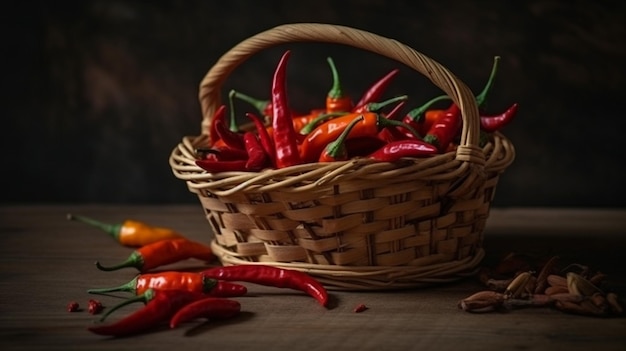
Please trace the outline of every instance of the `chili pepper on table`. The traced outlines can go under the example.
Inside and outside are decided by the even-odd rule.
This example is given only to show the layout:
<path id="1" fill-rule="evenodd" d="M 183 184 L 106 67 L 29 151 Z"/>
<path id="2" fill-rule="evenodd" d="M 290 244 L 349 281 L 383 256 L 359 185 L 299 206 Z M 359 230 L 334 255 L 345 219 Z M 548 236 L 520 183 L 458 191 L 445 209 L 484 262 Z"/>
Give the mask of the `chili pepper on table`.
<path id="1" fill-rule="evenodd" d="M 181 324 L 199 318 L 206 318 L 210 319 L 215 318 L 220 319 L 231 318 L 239 314 L 241 309 L 241 305 L 238 301 L 222 298 L 207 297 L 190 303 L 181 308 L 171 317 L 169 325 L 171 329 L 177 328 Z"/>
<path id="2" fill-rule="evenodd" d="M 100 294 L 114 292 L 129 292 L 135 295 L 140 295 L 144 293 L 149 289 L 170 290 L 184 290 L 203 293 L 208 296 L 219 297 L 233 297 L 242 296 L 247 293 L 247 289 L 244 285 L 208 278 L 200 273 L 196 272 L 168 271 L 164 272 L 139 274 L 130 281 L 122 285 L 109 288 L 102 288 L 90 289 L 86 292 L 93 294 Z"/>
<path id="3" fill-rule="evenodd" d="M 270 135 L 263 122 L 259 117 L 252 113 L 247 113 L 246 116 L 254 122 L 262 147 L 269 158 L 271 164 L 274 168 L 276 164 L 276 155 L 274 143 Z"/>
<path id="4" fill-rule="evenodd" d="M 337 139 L 329 143 L 325 148 L 325 149 L 319 157 L 318 162 L 329 162 L 347 160 L 348 158 L 348 154 L 345 142 L 350 132 L 355 124 L 363 120 L 363 116 L 358 116 L 352 120 L 338 137 Z"/>
<path id="5" fill-rule="evenodd" d="M 152 226 L 140 221 L 132 220 L 126 220 L 119 224 L 110 224 L 102 222 L 83 216 L 71 214 L 67 214 L 67 219 L 78 221 L 94 226 L 109 234 L 117 241 L 124 246 L 131 247 L 139 247 L 159 241 L 163 240 L 183 238 L 183 235 L 177 232 L 172 229 Z"/>
<path id="6" fill-rule="evenodd" d="M 382 96 L 389 85 L 399 72 L 399 69 L 393 69 L 388 73 L 377 81 L 364 93 L 351 112 L 358 112 L 364 106 L 368 104 L 379 100 Z"/>
<path id="7" fill-rule="evenodd" d="M 480 125 L 482 130 L 488 133 L 492 133 L 501 129 L 512 121 L 517 112 L 518 107 L 518 103 L 515 103 L 502 113 L 497 115 L 486 116 L 480 115 Z"/>
<path id="8" fill-rule="evenodd" d="M 132 335 L 147 331 L 167 322 L 184 306 L 190 303 L 207 297 L 201 293 L 182 290 L 164 290 L 148 289 L 145 293 L 126 300 L 115 306 L 102 316 L 100 320 L 102 322 L 113 312 L 126 305 L 136 302 L 144 302 L 145 306 L 131 314 L 111 324 L 103 324 L 91 326 L 86 329 L 96 334 L 116 337 Z"/>
<path id="9" fill-rule="evenodd" d="M 272 119 L 273 135 L 276 152 L 276 168 L 282 168 L 292 166 L 302 163 L 300 158 L 296 135 L 293 124 L 291 112 L 288 105 L 286 80 L 287 64 L 291 51 L 287 50 L 281 58 L 274 74 L 272 84 L 272 103 L 273 115 Z"/>
<path id="10" fill-rule="evenodd" d="M 112 271 L 124 268 L 134 267 L 140 271 L 144 272 L 160 266 L 192 258 L 209 262 L 215 258 L 210 247 L 201 243 L 183 238 L 179 239 L 164 240 L 143 246 L 133 251 L 125 261 L 116 265 L 108 267 L 102 265 L 96 260 L 96 267 L 101 270 L 106 271 Z"/>
<path id="11" fill-rule="evenodd" d="M 256 171 L 260 170 L 268 164 L 269 158 L 264 149 L 263 146 L 259 140 L 256 133 L 252 132 L 245 132 L 243 136 L 246 149 L 248 153 L 248 158 L 245 167 L 247 170 Z"/>
<path id="12" fill-rule="evenodd" d="M 328 293 L 322 284 L 314 278 L 308 274 L 300 271 L 280 268 L 266 265 L 235 265 L 231 266 L 218 266 L 207 269 L 201 273 L 210 278 L 228 281 L 242 281 L 262 285 L 281 288 L 288 288 L 305 292 L 318 301 L 323 306 L 327 306 L 328 302 Z"/>
<path id="13" fill-rule="evenodd" d="M 389 142 L 367 157 L 371 159 L 382 162 L 392 162 L 404 157 L 418 158 L 433 155 L 439 153 L 438 148 L 431 144 L 419 139 L 407 139 L 403 140 L 398 140 Z"/>
<path id="14" fill-rule="evenodd" d="M 326 113 L 343 112 L 350 112 L 353 107 L 353 102 L 350 96 L 346 95 L 343 91 L 341 85 L 338 72 L 332 58 L 328 56 L 327 61 L 331 69 L 333 80 L 333 84 L 331 89 L 328 93 L 326 99 Z"/>

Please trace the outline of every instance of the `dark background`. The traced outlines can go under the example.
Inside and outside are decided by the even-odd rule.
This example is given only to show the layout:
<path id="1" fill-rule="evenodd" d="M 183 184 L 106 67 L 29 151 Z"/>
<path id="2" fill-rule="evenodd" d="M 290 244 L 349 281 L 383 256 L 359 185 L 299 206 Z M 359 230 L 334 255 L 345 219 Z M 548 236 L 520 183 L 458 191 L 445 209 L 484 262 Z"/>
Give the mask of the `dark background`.
<path id="1" fill-rule="evenodd" d="M 516 145 L 517 159 L 501 178 L 494 206 L 626 207 L 623 195 L 624 153 L 623 141 L 626 49 L 626 7 L 622 1 L 414 1 L 327 1 L 116 1 L 90 0 L 86 1 L 30 1 L 7 3 L 4 13 L 3 132 L 3 203 L 193 203 L 198 200 L 172 173 L 168 163 L 169 154 L 184 135 L 199 135 L 201 115 L 197 96 L 199 82 L 217 59 L 239 41 L 277 25 L 296 22 L 322 22 L 351 26 L 396 39 L 442 63 L 476 92 L 483 88 L 495 54 L 503 57 L 488 108 L 495 113 L 515 102 L 521 103 L 517 119 L 503 131 Z M 331 84 L 325 56 L 334 57 L 347 91 L 357 99 L 367 86 L 395 66 L 403 69 L 386 96 L 409 94 L 411 106 L 417 106 L 441 92 L 419 74 L 392 61 L 346 47 L 318 44 L 293 45 L 289 83 L 292 106 L 303 111 L 320 105 Z M 270 77 L 284 47 L 262 51 L 237 69 L 224 85 L 224 93 L 233 88 L 261 98 L 269 97 Z"/>

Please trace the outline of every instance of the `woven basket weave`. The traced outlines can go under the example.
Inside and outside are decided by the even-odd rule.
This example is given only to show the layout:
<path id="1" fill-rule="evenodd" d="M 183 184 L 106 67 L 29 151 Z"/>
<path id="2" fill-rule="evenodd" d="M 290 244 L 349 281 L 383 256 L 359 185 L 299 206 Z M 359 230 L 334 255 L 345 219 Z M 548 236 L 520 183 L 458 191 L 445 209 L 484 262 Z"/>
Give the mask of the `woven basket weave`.
<path id="1" fill-rule="evenodd" d="M 376 290 L 421 287 L 452 281 L 474 274 L 483 256 L 483 232 L 499 176 L 514 160 L 514 148 L 508 139 L 498 132 L 483 148 L 479 147 L 479 117 L 474 95 L 465 84 L 437 62 L 395 40 L 353 28 L 329 24 L 299 23 L 279 26 L 246 39 L 224 54 L 208 72 L 201 83 L 199 96 L 202 108 L 201 135 L 184 137 L 171 153 L 169 162 L 175 176 L 185 181 L 190 191 L 197 194 L 211 228 L 206 234 L 215 253 L 224 265 L 245 264 L 263 264 L 305 271 L 315 276 L 331 290 Z M 347 45 L 393 59 L 424 75 L 445 92 L 461 108 L 463 123 L 460 145 L 455 151 L 422 159 L 407 159 L 397 163 L 375 162 L 363 159 L 326 163 L 314 163 L 257 172 L 236 172 L 208 173 L 195 165 L 195 149 L 209 143 L 207 132 L 214 112 L 221 104 L 221 85 L 236 67 L 254 54 L 264 49 L 289 42 L 321 42 Z"/>

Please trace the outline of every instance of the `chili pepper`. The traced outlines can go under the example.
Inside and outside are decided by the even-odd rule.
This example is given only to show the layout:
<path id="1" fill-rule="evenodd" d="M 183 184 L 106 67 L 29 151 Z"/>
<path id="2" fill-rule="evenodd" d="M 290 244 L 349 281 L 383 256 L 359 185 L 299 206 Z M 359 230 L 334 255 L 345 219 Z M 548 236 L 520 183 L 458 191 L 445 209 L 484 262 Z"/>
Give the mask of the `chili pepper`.
<path id="1" fill-rule="evenodd" d="M 169 325 L 172 330 L 181 324 L 198 318 L 216 318 L 220 319 L 231 318 L 239 314 L 241 309 L 241 305 L 238 301 L 222 298 L 217 298 L 210 297 L 192 302 L 184 306 L 180 309 L 171 317 Z"/>
<path id="2" fill-rule="evenodd" d="M 269 158 L 259 140 L 256 133 L 252 132 L 246 132 L 243 137 L 246 149 L 248 153 L 248 159 L 245 166 L 246 170 L 256 171 L 260 170 L 265 167 L 269 159 Z"/>
<path id="3" fill-rule="evenodd" d="M 353 102 L 351 98 L 342 91 L 339 75 L 333 60 L 331 57 L 327 57 L 327 61 L 331 69 L 333 80 L 333 84 L 331 90 L 328 92 L 326 100 L 326 113 L 343 112 L 350 112 L 353 107 Z"/>
<path id="4" fill-rule="evenodd" d="M 458 109 L 455 111 L 447 112 L 441 115 L 433 124 L 423 139 L 425 141 L 437 147 L 441 151 L 446 150 L 449 144 L 455 137 L 462 125 L 462 121 L 460 112 Z"/>
<path id="5" fill-rule="evenodd" d="M 123 318 L 111 324 L 104 324 L 87 327 L 87 329 L 95 334 L 111 336 L 126 336 L 140 333 L 157 327 L 161 324 L 167 323 L 176 312 L 189 303 L 205 298 L 207 296 L 201 293 L 179 290 L 164 290 L 148 289 L 145 293 L 126 300 L 111 309 L 101 317 L 100 321 L 104 321 L 111 313 L 124 306 L 136 302 L 144 302 L 146 306 Z"/>
<path id="6" fill-rule="evenodd" d="M 272 106 L 270 100 L 260 100 L 244 94 L 235 90 L 231 90 L 229 94 L 230 97 L 239 99 L 248 103 L 253 106 L 256 110 L 264 116 L 272 117 Z"/>
<path id="7" fill-rule="evenodd" d="M 183 235 L 171 229 L 167 228 L 151 226 L 143 222 L 134 220 L 126 220 L 119 224 L 110 224 L 101 222 L 84 216 L 80 216 L 71 214 L 67 214 L 68 220 L 73 220 L 82 222 L 96 227 L 109 234 L 117 241 L 124 246 L 131 247 L 139 247 L 159 241 L 163 240 L 183 238 Z"/>
<path id="8" fill-rule="evenodd" d="M 354 309 L 353 311 L 356 313 L 359 313 L 364 311 L 368 309 L 368 307 L 364 304 L 358 304 Z"/>
<path id="9" fill-rule="evenodd" d="M 129 267 L 133 267 L 142 272 L 167 264 L 174 263 L 186 259 L 193 258 L 209 262 L 213 260 L 214 256 L 210 247 L 201 243 L 182 238 L 184 239 L 178 239 L 164 240 L 149 244 L 135 250 L 130 255 L 125 261 L 117 265 L 109 267 L 102 266 L 97 260 L 96 263 L 97 268 L 104 271 L 111 271 Z"/>
<path id="10" fill-rule="evenodd" d="M 248 158 L 248 154 L 246 150 L 239 149 L 235 149 L 224 145 L 210 148 L 197 148 L 195 153 L 199 154 L 201 159 L 214 160 L 220 161 L 235 160 L 244 160 Z"/>
<path id="11" fill-rule="evenodd" d="M 383 140 L 377 136 L 370 136 L 366 137 L 352 137 L 347 139 L 345 143 L 348 154 L 348 158 L 358 157 L 362 156 L 366 156 L 375 151 L 386 144 L 387 142 Z"/>
<path id="12" fill-rule="evenodd" d="M 215 124 L 215 128 L 218 136 L 227 146 L 236 149 L 246 150 L 245 149 L 243 138 L 241 134 L 232 131 L 227 128 L 225 122 L 222 120 L 217 120 Z"/>
<path id="13" fill-rule="evenodd" d="M 348 114 L 325 122 L 313 130 L 303 141 L 300 147 L 301 153 L 301 159 L 305 162 L 316 162 L 327 144 L 337 138 L 345 128 L 358 114 Z M 358 137 L 377 136 L 382 129 L 391 126 L 402 126 L 411 131 L 419 138 L 419 135 L 409 126 L 401 122 L 387 118 L 377 113 L 362 113 L 364 119 L 353 127 L 351 134 L 352 137 Z"/>
<path id="14" fill-rule="evenodd" d="M 77 301 L 71 301 L 67 306 L 67 311 L 70 312 L 76 312 L 80 311 L 80 307 Z"/>
<path id="15" fill-rule="evenodd" d="M 392 104 L 392 103 L 405 101 L 409 98 L 406 94 L 401 96 L 399 96 L 380 102 L 371 102 L 366 104 L 359 108 L 354 109 L 353 113 L 376 112 L 378 112 L 388 105 Z"/>
<path id="16" fill-rule="evenodd" d="M 247 113 L 246 116 L 252 120 L 255 125 L 262 147 L 270 161 L 272 166 L 275 167 L 276 163 L 276 155 L 274 143 L 270 135 L 263 122 L 259 117 L 252 113 Z"/>
<path id="17" fill-rule="evenodd" d="M 518 107 L 518 103 L 513 103 L 507 110 L 500 114 L 491 116 L 480 116 L 480 124 L 482 130 L 488 133 L 492 133 L 501 129 L 512 121 L 517 112 Z"/>
<path id="18" fill-rule="evenodd" d="M 128 282 L 119 286 L 108 288 L 89 289 L 87 292 L 91 294 L 100 294 L 114 292 L 129 292 L 135 295 L 142 295 L 146 290 L 151 288 L 163 290 L 184 290 L 204 293 L 209 296 L 218 297 L 231 297 L 242 296 L 247 293 L 247 288 L 240 284 L 208 278 L 198 272 L 165 271 L 164 272 L 139 274 Z"/>
<path id="19" fill-rule="evenodd" d="M 421 106 L 414 109 L 408 112 L 404 118 L 403 122 L 408 124 L 418 131 L 421 135 L 425 135 L 432 124 L 434 120 L 438 115 L 435 111 L 441 111 L 442 114 L 444 110 L 430 110 L 431 107 L 436 103 L 443 100 L 449 100 L 450 98 L 445 95 L 433 98 Z"/>
<path id="20" fill-rule="evenodd" d="M 265 265 L 247 265 L 222 266 L 212 267 L 201 272 L 209 278 L 231 281 L 242 281 L 262 285 L 283 288 L 288 288 L 305 292 L 317 300 L 323 306 L 327 306 L 328 302 L 328 293 L 322 284 L 307 273 Z"/>
<path id="21" fill-rule="evenodd" d="M 439 151 L 437 147 L 422 140 L 416 139 L 407 139 L 405 140 L 398 140 L 389 142 L 373 153 L 368 156 L 371 159 L 383 162 L 392 162 L 404 157 L 412 157 L 412 158 L 428 156 L 439 153 Z"/>
<path id="22" fill-rule="evenodd" d="M 247 161 L 246 159 L 240 160 L 234 160 L 218 161 L 203 159 L 205 160 L 195 160 L 196 165 L 210 173 L 231 172 L 240 172 L 247 171 L 246 167 Z"/>
<path id="23" fill-rule="evenodd" d="M 102 311 L 104 307 L 100 301 L 94 299 L 90 299 L 88 302 L 88 312 L 93 315 L 98 314 Z"/>
<path id="24" fill-rule="evenodd" d="M 372 102 L 377 101 L 380 99 L 391 82 L 397 75 L 399 73 L 399 69 L 393 69 L 388 73 L 376 82 L 367 90 L 356 104 L 351 112 L 358 112 L 360 108 Z"/>
<path id="25" fill-rule="evenodd" d="M 272 101 L 273 117 L 272 121 L 273 129 L 273 136 L 275 144 L 276 154 L 276 168 L 282 168 L 292 166 L 302 163 L 300 158 L 295 130 L 293 125 L 291 112 L 288 105 L 286 79 L 287 64 L 291 51 L 287 50 L 283 55 L 278 65 L 273 78 L 272 87 Z"/>
<path id="26" fill-rule="evenodd" d="M 405 139 L 410 138 L 415 138 L 416 136 L 409 132 L 405 134 L 401 129 L 403 129 L 402 127 L 390 126 L 391 127 L 385 128 L 378 133 L 378 138 L 386 142 Z M 402 109 L 406 103 L 406 101 L 403 101 L 398 104 L 394 108 L 390 113 L 386 115 L 386 119 L 393 119 L 397 117 Z"/>
<path id="27" fill-rule="evenodd" d="M 210 143 L 214 143 L 221 138 L 218 136 L 216 125 L 219 121 L 223 121 L 225 116 L 226 107 L 225 105 L 221 105 L 215 112 L 211 121 L 211 123 L 209 131 L 209 135 Z"/>
<path id="28" fill-rule="evenodd" d="M 347 160 L 348 158 L 348 154 L 347 149 L 345 145 L 345 141 L 355 124 L 363 120 L 363 116 L 360 116 L 353 119 L 346 127 L 338 137 L 337 139 L 329 143 L 325 148 L 325 149 L 319 157 L 318 162 L 329 162 Z"/>

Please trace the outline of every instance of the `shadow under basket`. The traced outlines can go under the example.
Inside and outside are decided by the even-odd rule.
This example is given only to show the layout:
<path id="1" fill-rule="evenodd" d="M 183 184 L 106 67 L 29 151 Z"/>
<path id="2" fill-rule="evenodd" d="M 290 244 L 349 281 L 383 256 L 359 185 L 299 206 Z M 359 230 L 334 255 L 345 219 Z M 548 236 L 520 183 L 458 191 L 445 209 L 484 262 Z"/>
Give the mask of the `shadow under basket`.
<path id="1" fill-rule="evenodd" d="M 200 100 L 203 110 L 202 130 L 207 130 L 214 112 L 221 103 L 219 91 L 221 84 L 235 67 L 260 50 L 282 43 L 315 41 L 344 44 L 374 52 L 396 60 L 425 75 L 460 107 L 463 118 L 461 141 L 456 150 L 426 158 L 404 159 L 397 162 L 377 162 L 364 158 L 325 163 L 311 163 L 257 172 L 230 172 L 208 173 L 195 164 L 197 148 L 209 145 L 208 135 L 187 136 L 173 149 L 169 162 L 176 177 L 186 182 L 190 191 L 197 195 L 210 226 L 206 238 L 223 265 L 262 264 L 304 271 L 314 276 L 330 290 L 376 290 L 420 287 L 455 281 L 475 274 L 484 255 L 483 234 L 499 177 L 514 160 L 515 152 L 512 143 L 500 132 L 492 133 L 485 145 L 479 146 L 479 116 L 473 93 L 442 65 L 397 41 L 356 29 L 335 25 L 303 23 L 279 26 L 246 39 L 222 56 L 206 75 L 200 86 Z"/>

